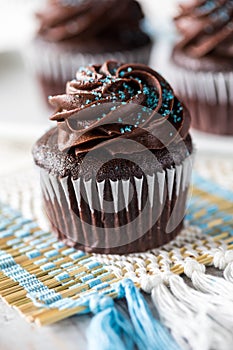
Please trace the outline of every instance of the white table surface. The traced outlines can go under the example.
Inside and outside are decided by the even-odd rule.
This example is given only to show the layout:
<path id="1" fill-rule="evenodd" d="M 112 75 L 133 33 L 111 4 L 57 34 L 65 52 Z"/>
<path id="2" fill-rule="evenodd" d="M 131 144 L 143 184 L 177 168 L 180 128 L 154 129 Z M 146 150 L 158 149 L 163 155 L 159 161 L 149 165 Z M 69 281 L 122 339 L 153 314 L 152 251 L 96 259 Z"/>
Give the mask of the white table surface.
<path id="1" fill-rule="evenodd" d="M 3 350 L 67 350 L 82 350 L 86 349 L 86 329 L 90 321 L 90 317 L 86 316 L 72 317 L 68 319 L 51 326 L 45 327 L 38 327 L 32 324 L 27 323 L 18 313 L 0 300 L 0 349 Z"/>

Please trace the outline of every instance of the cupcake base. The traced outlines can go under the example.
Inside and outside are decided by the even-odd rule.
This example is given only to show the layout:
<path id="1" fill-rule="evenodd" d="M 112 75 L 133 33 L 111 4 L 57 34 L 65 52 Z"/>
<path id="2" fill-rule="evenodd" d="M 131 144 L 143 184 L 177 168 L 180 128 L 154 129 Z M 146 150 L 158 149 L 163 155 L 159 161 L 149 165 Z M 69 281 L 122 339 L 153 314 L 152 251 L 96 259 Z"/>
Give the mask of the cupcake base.
<path id="1" fill-rule="evenodd" d="M 177 95 L 185 104 L 188 108 L 191 115 L 192 123 L 192 127 L 201 131 L 221 135 L 233 135 L 233 72 L 229 69 L 233 69 L 232 62 L 227 61 L 225 66 L 222 61 L 207 58 L 198 60 L 189 57 L 175 49 L 172 56 L 171 60 L 168 64 L 166 70 L 166 75 L 168 79 L 174 87 Z M 217 70 L 222 67 L 223 71 Z"/>
<path id="2" fill-rule="evenodd" d="M 219 104 L 211 104 L 206 101 L 197 100 L 197 99 L 186 98 L 180 95 L 180 99 L 185 103 L 185 105 L 189 106 L 189 110 L 191 114 L 192 120 L 192 127 L 197 130 L 204 132 L 219 135 L 233 136 L 233 105 Z"/>
<path id="3" fill-rule="evenodd" d="M 53 231 L 56 233 L 57 237 L 69 245 L 87 252 L 110 254 L 124 254 L 147 251 L 167 243 L 175 238 L 182 228 L 185 212 L 187 195 L 191 172 L 192 161 L 189 156 L 179 165 L 151 175 L 144 175 L 140 178 L 132 177 L 128 180 L 105 180 L 97 183 L 95 179 L 85 180 L 81 178 L 75 180 L 71 177 L 62 178 L 49 174 L 41 168 L 41 182 L 43 193 L 45 210 Z"/>
<path id="4" fill-rule="evenodd" d="M 160 218 L 153 227 L 140 238 L 134 241 L 129 244 L 121 246 L 109 248 L 103 248 L 93 247 L 86 245 L 81 244 L 73 240 L 63 231 L 59 230 L 58 226 L 59 227 L 64 227 L 64 221 L 61 215 L 55 223 L 51 225 L 51 230 L 55 233 L 58 239 L 63 241 L 67 245 L 89 253 L 112 254 L 119 254 L 119 255 L 132 253 L 137 252 L 144 252 L 156 248 L 165 244 L 171 241 L 179 234 L 183 227 L 183 220 L 178 225 L 171 233 L 164 234 L 165 229 L 172 209 L 174 205 L 174 203 L 168 201 L 166 204 L 166 210 L 164 210 Z M 53 217 L 57 214 L 58 215 L 60 208 L 59 206 L 51 206 L 51 202 L 45 201 L 45 209 L 50 223 L 52 222 L 51 217 Z M 183 198 L 179 198 L 179 211 L 184 212 L 186 201 L 186 194 L 184 194 Z M 77 226 L 74 220 L 69 228 L 69 233 L 73 233 L 74 236 L 77 231 Z M 120 242 L 120 236 L 122 232 L 116 228 L 115 231 L 118 236 Z M 92 235 L 95 233 L 93 231 L 85 233 Z M 129 235 L 134 235 L 133 231 L 126 233 Z M 152 213 L 150 213 L 148 219 L 151 219 Z M 64 215 L 70 215 L 67 211 L 67 213 L 64 212 Z M 140 226 L 136 229 L 140 230 Z M 81 226 L 79 230 L 82 230 Z M 81 233 L 79 231 L 79 236 Z M 115 236 L 114 242 L 116 238 Z M 132 229 L 134 230 L 133 226 Z"/>

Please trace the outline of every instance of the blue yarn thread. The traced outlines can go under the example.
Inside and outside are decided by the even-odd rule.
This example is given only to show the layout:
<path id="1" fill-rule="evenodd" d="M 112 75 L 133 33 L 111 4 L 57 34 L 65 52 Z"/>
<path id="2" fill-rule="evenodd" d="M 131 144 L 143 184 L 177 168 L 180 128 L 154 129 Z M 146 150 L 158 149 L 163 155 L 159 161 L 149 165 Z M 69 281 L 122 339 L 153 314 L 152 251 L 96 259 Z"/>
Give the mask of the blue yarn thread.
<path id="1" fill-rule="evenodd" d="M 117 309 L 114 305 L 114 302 L 111 297 L 104 296 L 98 295 L 94 295 L 90 300 L 89 307 L 91 312 L 96 315 L 92 319 L 87 331 L 88 347 L 89 349 L 102 350 L 134 350 L 134 330 L 129 320 L 122 315 Z"/>
<path id="2" fill-rule="evenodd" d="M 121 282 L 120 287 L 124 289 L 126 301 L 127 301 L 128 309 L 135 332 L 135 336 L 136 344 L 139 350 L 177 350 L 180 348 L 178 346 L 171 336 L 169 332 L 160 322 L 161 321 L 155 319 L 149 307 L 140 291 L 135 287 L 133 282 L 129 279 L 126 279 Z"/>
<path id="3" fill-rule="evenodd" d="M 88 329 L 87 334 L 89 349 L 104 350 L 129 350 L 134 349 L 135 344 L 139 350 L 179 350 L 178 346 L 175 342 L 166 328 L 159 321 L 154 318 L 148 305 L 139 290 L 135 287 L 133 282 L 128 279 L 124 279 L 118 286 L 118 298 L 125 297 L 127 302 L 129 312 L 132 323 L 117 310 L 112 299 L 110 297 L 98 295 L 93 295 L 90 300 L 89 305 L 90 311 L 95 314 Z"/>

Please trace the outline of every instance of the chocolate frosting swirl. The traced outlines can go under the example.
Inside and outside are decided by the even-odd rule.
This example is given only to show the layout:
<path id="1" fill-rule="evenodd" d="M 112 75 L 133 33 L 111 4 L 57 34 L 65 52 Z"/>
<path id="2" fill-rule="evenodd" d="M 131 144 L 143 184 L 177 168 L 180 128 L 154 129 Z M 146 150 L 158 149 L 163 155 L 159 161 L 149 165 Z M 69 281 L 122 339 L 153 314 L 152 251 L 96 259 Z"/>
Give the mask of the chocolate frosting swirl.
<path id="1" fill-rule="evenodd" d="M 180 14 L 175 19 L 175 23 L 182 36 L 182 40 L 178 43 L 177 47 L 184 50 L 189 56 L 196 58 L 200 58 L 213 53 L 219 56 L 228 57 L 228 58 L 233 56 L 233 0 L 191 0 L 186 4 L 180 4 Z"/>
<path id="2" fill-rule="evenodd" d="M 114 148 L 114 152 L 123 154 L 137 150 L 134 143 L 132 150 L 124 147 L 123 139 L 128 139 L 136 141 L 136 145 L 142 145 L 150 150 L 162 149 L 173 143 L 177 143 L 185 139 L 188 134 L 190 123 L 189 114 L 176 97 L 170 85 L 156 72 L 145 65 L 139 64 L 120 64 L 114 61 L 107 61 L 102 66 L 95 65 L 80 69 L 77 73 L 76 78 L 67 84 L 66 94 L 49 98 L 51 105 L 57 109 L 50 119 L 57 121 L 59 149 L 63 151 L 75 150 L 75 154 L 78 155 L 101 147 Z"/>
<path id="3" fill-rule="evenodd" d="M 109 36 L 109 32 L 116 40 L 122 32 L 124 33 L 128 31 L 132 33 L 140 32 L 140 20 L 144 17 L 140 6 L 137 1 L 133 0 L 63 0 L 48 0 L 46 8 L 42 11 L 37 13 L 37 17 L 40 23 L 39 34 L 48 41 L 57 42 L 69 39 L 76 38 L 86 40 L 93 37 L 102 36 Z"/>

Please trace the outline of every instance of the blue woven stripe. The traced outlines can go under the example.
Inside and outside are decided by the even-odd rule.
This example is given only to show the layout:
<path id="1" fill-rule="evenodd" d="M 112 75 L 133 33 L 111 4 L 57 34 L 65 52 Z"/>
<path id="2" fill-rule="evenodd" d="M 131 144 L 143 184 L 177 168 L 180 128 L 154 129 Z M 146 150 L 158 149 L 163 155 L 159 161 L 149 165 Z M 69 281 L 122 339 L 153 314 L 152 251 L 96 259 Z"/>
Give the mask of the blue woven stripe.
<path id="1" fill-rule="evenodd" d="M 106 289 L 110 286 L 108 282 L 103 283 L 101 278 L 110 275 L 100 264 L 92 259 L 88 254 L 86 259 L 86 254 L 73 248 L 66 248 L 65 244 L 59 241 L 50 233 L 45 232 L 37 228 L 37 223 L 23 218 L 20 213 L 7 206 L 0 203 L 0 219 L 1 224 L 0 239 L 8 239 L 6 245 L 12 249 L 17 249 L 21 254 L 26 256 L 34 265 L 39 267 L 42 271 L 47 272 L 48 276 L 63 285 L 72 284 L 66 288 L 71 290 L 79 287 L 83 285 L 83 290 L 94 289 L 88 293 L 96 293 L 96 290 Z M 63 307 L 75 307 L 84 303 L 79 301 L 73 301 L 72 298 L 62 298 L 61 294 L 56 292 L 52 289 L 50 289 L 33 274 L 31 274 L 26 270 L 16 263 L 13 257 L 5 252 L 0 250 L 0 270 L 9 278 L 16 282 L 28 293 L 27 296 L 39 307 L 45 306 L 53 308 L 60 304 L 53 304 L 60 301 Z M 77 272 L 80 267 L 85 267 L 86 271 Z M 68 272 L 77 271 L 72 277 Z M 89 276 L 88 278 L 81 280 L 85 276 Z M 80 282 L 74 280 L 79 278 Z M 71 261 L 67 262 L 68 257 Z M 111 293 L 112 287 L 109 291 Z M 73 265 L 75 260 L 75 266 Z"/>
<path id="2" fill-rule="evenodd" d="M 61 295 L 50 289 L 37 279 L 35 275 L 31 274 L 24 269 L 16 263 L 13 257 L 3 251 L 0 251 L 0 269 L 4 274 L 6 276 L 10 278 L 24 288 L 24 290 L 28 292 L 28 296 L 35 297 L 46 304 L 49 304 L 57 300 L 61 299 Z"/>
<path id="3" fill-rule="evenodd" d="M 193 174 L 193 183 L 196 187 L 205 192 L 215 195 L 219 197 L 227 200 L 231 202 L 233 202 L 233 192 L 232 192 L 221 187 L 217 184 L 209 180 L 207 180 L 202 177 L 195 172 Z"/>

